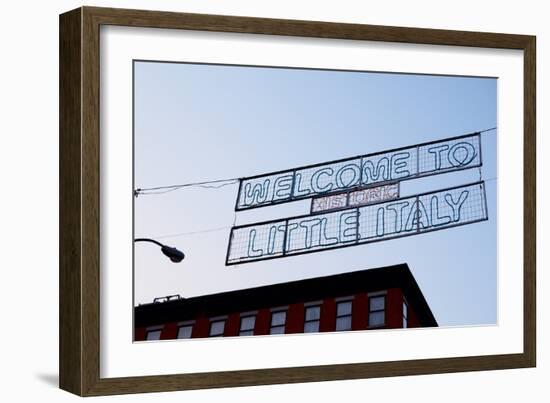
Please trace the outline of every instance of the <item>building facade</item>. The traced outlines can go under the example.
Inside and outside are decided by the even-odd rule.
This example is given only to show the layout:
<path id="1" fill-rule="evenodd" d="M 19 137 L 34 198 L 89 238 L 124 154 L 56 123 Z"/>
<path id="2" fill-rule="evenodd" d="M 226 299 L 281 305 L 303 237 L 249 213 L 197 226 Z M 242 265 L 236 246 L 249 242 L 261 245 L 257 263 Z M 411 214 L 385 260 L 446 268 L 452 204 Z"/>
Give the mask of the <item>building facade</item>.
<path id="1" fill-rule="evenodd" d="M 135 306 L 135 324 L 134 341 L 143 341 L 213 337 L 226 337 L 302 333 L 366 330 L 417 327 L 433 327 L 439 325 L 407 265 L 400 265 L 357 271 L 335 275 L 196 297 L 186 299 L 176 296 L 157 299 L 152 303 Z"/>

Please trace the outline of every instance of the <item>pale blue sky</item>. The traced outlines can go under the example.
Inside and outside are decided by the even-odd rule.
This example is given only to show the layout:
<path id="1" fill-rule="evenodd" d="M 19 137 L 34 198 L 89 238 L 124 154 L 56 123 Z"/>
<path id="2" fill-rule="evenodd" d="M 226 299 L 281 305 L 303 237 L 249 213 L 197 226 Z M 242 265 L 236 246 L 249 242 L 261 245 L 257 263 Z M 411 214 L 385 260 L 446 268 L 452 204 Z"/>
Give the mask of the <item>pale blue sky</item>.
<path id="1" fill-rule="evenodd" d="M 472 132 L 496 126 L 497 79 L 477 78 L 209 65 L 174 63 L 135 62 L 135 188 L 143 188 L 248 176 L 385 150 Z M 135 304 L 151 302 L 154 297 L 177 294 L 188 297 L 402 263 L 408 263 L 440 325 L 496 324 L 497 273 L 496 260 L 496 155 L 497 131 L 482 134 L 483 159 L 482 178 L 487 179 L 488 221 L 411 237 L 304 255 L 232 266 L 224 266 L 230 226 L 309 213 L 309 200 L 235 213 L 234 209 L 238 186 L 232 185 L 219 189 L 187 188 L 160 195 L 143 195 L 135 199 L 135 236 L 154 238 L 185 251 L 186 259 L 180 264 L 170 263 L 153 244 L 137 244 L 135 250 Z M 402 182 L 401 196 L 473 182 L 479 179 L 479 169 Z"/>

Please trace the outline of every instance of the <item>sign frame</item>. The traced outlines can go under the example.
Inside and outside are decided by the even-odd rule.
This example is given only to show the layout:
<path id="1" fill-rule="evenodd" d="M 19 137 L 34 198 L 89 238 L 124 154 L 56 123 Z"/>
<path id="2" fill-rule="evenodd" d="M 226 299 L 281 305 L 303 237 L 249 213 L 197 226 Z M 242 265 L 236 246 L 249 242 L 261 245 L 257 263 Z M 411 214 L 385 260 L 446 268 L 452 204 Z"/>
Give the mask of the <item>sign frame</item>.
<path id="1" fill-rule="evenodd" d="M 265 203 L 246 206 L 240 206 L 240 201 L 243 190 L 243 183 L 249 180 L 276 175 L 286 174 L 293 174 L 293 178 L 291 188 L 291 193 L 293 192 L 295 181 L 297 171 L 352 161 L 359 159 L 362 161 L 366 158 L 392 153 L 415 148 L 417 151 L 417 158 L 420 148 L 440 143 L 454 141 L 466 138 L 476 137 L 479 145 L 479 163 L 474 164 L 461 167 L 428 171 L 420 173 L 418 166 L 418 158 L 416 159 L 417 170 L 416 174 L 401 178 L 396 178 L 365 185 L 362 185 L 363 179 L 363 169 L 360 169 L 360 174 L 359 185 L 354 185 L 353 187 L 367 188 L 380 186 L 387 183 L 402 182 L 410 180 L 465 170 L 478 168 L 483 166 L 483 156 L 481 150 L 481 133 L 477 131 L 469 133 L 431 141 L 393 148 L 388 150 L 374 152 L 328 161 L 296 167 L 296 168 L 287 169 L 260 174 L 247 177 L 239 178 L 239 185 L 235 205 L 236 212 L 282 204 L 307 199 L 314 197 L 342 193 L 352 188 L 341 188 L 324 192 L 312 193 L 295 197 L 291 194 L 289 198 L 275 200 Z"/>
<path id="2" fill-rule="evenodd" d="M 391 240 L 459 227 L 476 223 L 487 221 L 489 218 L 485 185 L 485 181 L 481 180 L 456 186 L 448 187 L 434 190 L 390 200 L 353 207 L 344 207 L 323 212 L 311 214 L 306 214 L 263 221 L 249 224 L 245 224 L 232 227 L 229 236 L 225 262 L 225 266 L 235 266 L 263 261 L 312 253 L 327 251 L 344 248 Z M 297 252 L 287 253 L 285 249 L 286 243 L 286 229 L 285 232 L 285 238 L 283 242 L 283 250 L 282 255 L 275 255 L 248 260 L 234 261 L 229 260 L 234 231 L 245 228 L 253 227 L 277 223 L 284 221 L 288 227 L 288 221 L 319 216 L 322 214 L 330 214 L 339 212 L 356 210 L 358 215 L 361 208 L 379 205 L 395 201 L 415 198 L 417 201 L 420 197 L 442 192 L 474 186 L 481 185 L 483 197 L 483 208 L 485 217 L 462 223 L 447 225 L 414 232 L 390 236 L 379 239 L 370 240 L 361 242 L 357 235 L 356 241 L 347 243 L 342 245 L 329 246 L 318 249 L 308 250 L 302 250 Z M 359 224 L 357 224 L 357 230 L 359 233 Z"/>

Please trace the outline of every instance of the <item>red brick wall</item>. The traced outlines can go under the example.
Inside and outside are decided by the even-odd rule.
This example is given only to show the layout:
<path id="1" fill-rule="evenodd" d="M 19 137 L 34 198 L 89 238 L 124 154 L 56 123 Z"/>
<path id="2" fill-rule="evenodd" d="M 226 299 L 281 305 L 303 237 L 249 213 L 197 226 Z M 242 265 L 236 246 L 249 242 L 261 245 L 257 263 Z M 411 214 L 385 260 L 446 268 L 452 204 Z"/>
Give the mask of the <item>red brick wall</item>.
<path id="1" fill-rule="evenodd" d="M 385 303 L 385 328 L 403 328 L 402 308 L 403 298 L 402 290 L 398 288 L 391 288 L 386 290 Z M 352 308 L 352 330 L 361 330 L 368 329 L 369 305 L 368 293 L 364 292 L 354 296 Z M 302 333 L 304 329 L 305 310 L 304 303 L 290 304 L 287 313 L 287 317 L 285 329 L 285 333 Z M 335 298 L 327 298 L 321 303 L 320 332 L 327 332 L 334 331 L 336 322 L 336 305 Z M 269 335 L 271 316 L 271 308 L 262 308 L 257 312 L 254 330 L 254 335 Z M 240 312 L 229 314 L 225 324 L 224 336 L 238 336 L 240 325 Z M 210 323 L 209 318 L 201 316 L 194 322 L 192 334 L 192 338 L 208 337 Z M 177 339 L 178 326 L 177 322 L 171 322 L 164 326 L 161 333 L 161 340 Z M 420 323 L 413 307 L 408 305 L 408 327 L 419 327 Z M 134 332 L 135 341 L 142 341 L 146 339 L 146 327 L 137 327 Z"/>
<path id="2" fill-rule="evenodd" d="M 135 341 L 144 341 L 146 337 L 146 328 L 144 327 L 137 327 L 135 330 L 135 332 L 134 337 Z"/>
<path id="3" fill-rule="evenodd" d="M 410 328 L 416 327 L 420 327 L 420 323 L 415 312 L 414 311 L 414 307 L 408 305 L 408 327 L 412 327 Z"/>
<path id="4" fill-rule="evenodd" d="M 265 335 L 269 334 L 271 319 L 271 314 L 270 310 L 266 308 L 267 309 L 260 309 L 258 312 L 255 323 L 254 334 L 257 335 Z"/>
<path id="5" fill-rule="evenodd" d="M 209 319 L 205 317 L 198 317 L 193 327 L 192 334 L 192 338 L 195 338 L 208 337 L 209 331 Z"/>
<path id="6" fill-rule="evenodd" d="M 402 308 L 403 297 L 401 289 L 397 288 L 391 288 L 387 290 L 386 301 L 385 300 L 386 306 L 386 328 L 402 328 L 403 323 Z"/>
<path id="7" fill-rule="evenodd" d="M 224 336 L 227 337 L 234 336 L 238 336 L 240 328 L 240 314 L 238 313 L 233 313 L 229 314 L 224 327 Z"/>
<path id="8" fill-rule="evenodd" d="M 177 335 L 178 327 L 176 322 L 171 322 L 173 323 L 167 323 L 162 330 L 160 339 L 163 340 L 176 339 Z"/>
<path id="9" fill-rule="evenodd" d="M 329 332 L 335 330 L 336 322 L 336 303 L 334 298 L 329 298 L 324 300 L 321 306 L 320 317 L 320 321 L 319 328 L 321 332 Z"/>
<path id="10" fill-rule="evenodd" d="M 290 304 L 287 314 L 287 319 L 285 333 L 302 333 L 304 328 L 304 319 L 305 315 L 304 310 L 304 303 L 299 303 L 295 304 Z"/>
<path id="11" fill-rule="evenodd" d="M 368 298 L 367 293 L 360 293 L 355 296 L 353 301 L 352 308 L 352 330 L 363 330 L 367 328 L 368 320 Z"/>

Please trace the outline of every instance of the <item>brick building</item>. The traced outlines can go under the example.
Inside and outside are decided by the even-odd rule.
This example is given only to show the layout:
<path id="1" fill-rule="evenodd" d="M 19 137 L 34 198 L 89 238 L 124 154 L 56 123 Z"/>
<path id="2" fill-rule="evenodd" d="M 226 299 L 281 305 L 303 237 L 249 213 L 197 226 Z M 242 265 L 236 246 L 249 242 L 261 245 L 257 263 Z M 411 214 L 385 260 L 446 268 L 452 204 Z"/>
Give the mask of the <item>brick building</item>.
<path id="1" fill-rule="evenodd" d="M 316 278 L 189 298 L 178 297 L 158 299 L 153 303 L 135 306 L 135 341 L 185 338 L 218 337 L 341 331 L 417 327 L 434 327 L 438 324 L 406 263 L 388 267 L 358 271 Z"/>

